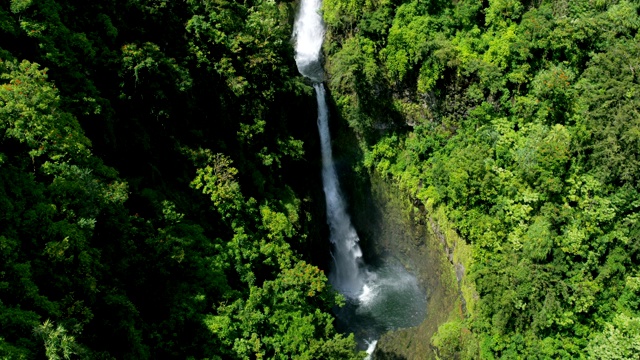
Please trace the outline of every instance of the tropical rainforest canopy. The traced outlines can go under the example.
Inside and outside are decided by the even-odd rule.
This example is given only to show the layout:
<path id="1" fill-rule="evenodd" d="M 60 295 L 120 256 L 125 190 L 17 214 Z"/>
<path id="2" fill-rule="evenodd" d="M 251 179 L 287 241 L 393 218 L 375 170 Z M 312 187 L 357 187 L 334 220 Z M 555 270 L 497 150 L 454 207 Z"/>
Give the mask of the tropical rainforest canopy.
<path id="1" fill-rule="evenodd" d="M 331 308 L 343 300 L 332 291 L 322 270 L 329 252 L 324 221 L 312 87 L 296 72 L 291 37 L 296 2 L 268 0 L 125 0 L 11 0 L 0 3 L 0 358 L 199 359 L 237 358 L 358 359 L 352 335 L 336 333 Z M 555 359 L 559 358 L 640 359 L 640 0 L 324 0 L 323 11 L 328 30 L 325 47 L 328 82 L 338 120 L 344 120 L 356 134 L 364 154 L 356 171 L 384 176 L 415 202 L 451 225 L 472 247 L 465 271 L 474 288 L 463 313 L 442 325 L 431 341 L 440 358 Z"/>
<path id="2" fill-rule="evenodd" d="M 290 38 L 295 4 L 269 1 L 97 1 L 11 0 L 0 5 L 0 347 L 0 358 L 176 359 L 195 358 L 356 358 L 353 337 L 336 334 L 331 308 L 340 298 L 328 287 L 325 273 L 309 263 L 312 243 L 322 241 L 322 216 L 316 217 L 311 189 L 322 189 L 315 171 L 317 162 L 305 158 L 305 147 L 317 145 L 316 136 L 303 121 L 313 103 L 311 88 L 296 71 Z"/>
<path id="3" fill-rule="evenodd" d="M 366 153 L 362 166 L 391 179 L 428 210 L 443 216 L 472 247 L 467 274 L 473 281 L 476 293 L 467 299 L 467 314 L 442 326 L 432 341 L 443 358 L 557 359 L 561 358 L 640 359 L 640 128 L 640 1 L 571 0 L 407 1 L 325 0 L 323 7 L 330 33 L 326 42 L 329 83 L 339 111 L 359 135 Z"/>

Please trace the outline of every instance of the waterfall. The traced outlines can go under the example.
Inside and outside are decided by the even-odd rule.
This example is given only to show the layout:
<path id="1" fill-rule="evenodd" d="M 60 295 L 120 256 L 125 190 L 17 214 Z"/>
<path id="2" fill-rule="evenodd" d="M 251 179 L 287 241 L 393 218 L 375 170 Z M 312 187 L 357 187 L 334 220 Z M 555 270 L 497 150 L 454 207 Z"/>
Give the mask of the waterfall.
<path id="1" fill-rule="evenodd" d="M 366 274 L 361 265 L 362 252 L 358 244 L 359 239 L 356 232 L 351 223 L 340 188 L 332 157 L 331 141 L 328 123 L 328 114 L 324 86 L 320 83 L 314 83 L 318 106 L 318 127 L 321 141 L 322 159 L 322 172 L 323 184 L 326 202 L 327 219 L 330 229 L 330 239 L 334 246 L 333 260 L 333 268 L 329 275 L 330 281 L 335 288 L 347 297 L 355 299 L 363 293 Z"/>
<path id="2" fill-rule="evenodd" d="M 325 30 L 320 10 L 322 4 L 322 0 L 302 0 L 294 25 L 293 36 L 295 40 L 295 59 L 299 72 L 306 77 L 310 79 L 315 83 L 321 83 L 324 79 L 324 72 L 322 66 L 321 51 Z"/>
<path id="3" fill-rule="evenodd" d="M 342 325 L 342 331 L 355 333 L 359 348 L 366 350 L 370 358 L 381 334 L 392 329 L 418 325 L 424 318 L 426 307 L 426 296 L 420 287 L 416 278 L 393 261 L 385 260 L 381 266 L 373 271 L 368 271 L 363 262 L 358 236 L 351 222 L 340 187 L 333 160 L 330 134 L 328 122 L 329 118 L 324 85 L 324 74 L 321 49 L 325 31 L 323 22 L 320 14 L 321 0 L 301 0 L 300 9 L 294 24 L 293 38 L 295 42 L 295 60 L 300 73 L 311 80 L 316 94 L 318 110 L 317 123 L 321 141 L 322 163 L 322 175 L 326 204 L 327 220 L 330 231 L 330 240 L 333 245 L 332 260 L 332 267 L 329 273 L 329 280 L 333 287 L 348 299 L 346 306 L 337 310 L 338 325 Z"/>
<path id="4" fill-rule="evenodd" d="M 320 12 L 321 0 L 302 0 L 299 12 L 294 25 L 295 59 L 300 73 L 312 80 L 316 94 L 318 109 L 318 128 L 321 140 L 322 162 L 322 175 L 327 211 L 327 219 L 330 230 L 330 240 L 334 246 L 332 270 L 329 274 L 329 280 L 336 289 L 349 298 L 356 299 L 364 290 L 366 273 L 362 267 L 362 253 L 358 243 L 359 239 L 348 215 L 333 162 L 330 133 L 328 122 L 328 111 L 324 86 L 322 82 L 324 78 L 324 72 L 322 68 L 321 50 L 324 34 L 324 25 Z"/>

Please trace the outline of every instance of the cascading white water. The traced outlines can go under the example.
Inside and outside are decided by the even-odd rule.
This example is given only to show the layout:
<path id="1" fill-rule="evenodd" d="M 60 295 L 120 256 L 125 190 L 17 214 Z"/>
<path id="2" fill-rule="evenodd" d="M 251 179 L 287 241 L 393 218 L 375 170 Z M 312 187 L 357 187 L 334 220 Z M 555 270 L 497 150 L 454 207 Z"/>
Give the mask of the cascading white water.
<path id="1" fill-rule="evenodd" d="M 295 59 L 299 72 L 316 83 L 321 83 L 324 79 L 324 73 L 321 60 L 321 51 L 325 30 L 320 10 L 322 4 L 322 0 L 302 0 L 294 25 L 294 29 L 293 36 L 295 40 Z"/>
<path id="2" fill-rule="evenodd" d="M 356 232 L 351 223 L 341 192 L 332 156 L 331 141 L 328 122 L 328 112 L 324 87 L 322 83 L 324 76 L 321 60 L 321 50 L 324 34 L 324 25 L 320 14 L 321 0 L 303 0 L 294 25 L 294 36 L 296 44 L 296 52 L 295 59 L 300 73 L 313 81 L 318 105 L 318 128 L 320 133 L 323 169 L 322 173 L 327 212 L 327 219 L 330 229 L 330 240 L 334 244 L 333 263 L 333 268 L 329 275 L 330 281 L 335 288 L 347 297 L 354 299 L 360 295 L 364 286 L 366 274 L 361 265 L 362 252 L 358 244 L 359 239 Z"/>
<path id="3" fill-rule="evenodd" d="M 316 91 L 318 107 L 318 127 L 321 139 L 322 159 L 323 168 L 322 173 L 326 204 L 327 218 L 330 228 L 330 239 L 336 249 L 333 255 L 333 271 L 329 274 L 329 278 L 334 287 L 347 297 L 354 299 L 361 295 L 365 286 L 366 274 L 361 265 L 362 252 L 358 244 L 359 239 L 355 230 L 352 225 L 341 193 L 335 168 L 333 162 L 330 136 L 328 122 L 328 111 L 325 96 L 325 91 L 322 83 L 315 83 L 314 87 Z"/>
<path id="4" fill-rule="evenodd" d="M 425 303 L 425 296 L 416 279 L 401 266 L 388 262 L 374 272 L 367 271 L 362 261 L 362 252 L 358 244 L 359 239 L 347 212 L 333 161 L 329 125 L 329 119 L 324 86 L 324 71 L 322 66 L 321 51 L 325 30 L 320 11 L 322 0 L 301 0 L 300 9 L 294 24 L 295 58 L 299 72 L 312 81 L 316 94 L 318 109 L 318 127 L 320 135 L 322 156 L 322 176 L 326 203 L 327 219 L 330 230 L 330 239 L 334 247 L 332 268 L 329 274 L 329 280 L 334 287 L 348 299 L 347 306 L 337 311 L 339 320 L 344 323 L 343 330 L 355 333 L 359 346 L 371 356 L 376 346 L 377 340 L 382 333 L 395 328 L 418 325 L 424 317 Z"/>

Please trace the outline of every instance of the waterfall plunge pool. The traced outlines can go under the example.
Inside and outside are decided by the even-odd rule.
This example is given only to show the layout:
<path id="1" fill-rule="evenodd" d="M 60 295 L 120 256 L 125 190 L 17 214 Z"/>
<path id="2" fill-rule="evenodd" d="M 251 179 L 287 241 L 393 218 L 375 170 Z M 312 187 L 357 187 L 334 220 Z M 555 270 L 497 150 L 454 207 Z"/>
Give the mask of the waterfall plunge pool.
<path id="1" fill-rule="evenodd" d="M 367 270 L 367 280 L 360 295 L 356 298 L 346 298 L 346 303 L 343 307 L 334 309 L 338 320 L 337 327 L 340 332 L 347 333 L 354 333 L 359 349 L 371 351 L 376 342 L 384 332 L 397 329 L 417 326 L 425 319 L 427 304 L 425 291 L 421 288 L 417 279 L 405 269 L 399 261 L 392 257 L 381 259 L 379 265 Z"/>

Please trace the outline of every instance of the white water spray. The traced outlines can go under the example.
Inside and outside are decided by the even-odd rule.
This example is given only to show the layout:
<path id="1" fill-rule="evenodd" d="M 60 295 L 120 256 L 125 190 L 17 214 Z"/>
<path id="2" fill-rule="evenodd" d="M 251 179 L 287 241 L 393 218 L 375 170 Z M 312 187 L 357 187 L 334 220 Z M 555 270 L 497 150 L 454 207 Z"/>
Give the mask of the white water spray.
<path id="1" fill-rule="evenodd" d="M 333 271 L 329 274 L 329 278 L 334 287 L 344 295 L 353 299 L 357 298 L 362 294 L 367 274 L 362 268 L 362 253 L 358 244 L 359 238 L 351 223 L 340 188 L 332 157 L 331 142 L 328 123 L 328 114 L 324 86 L 317 82 L 314 86 L 317 95 L 318 109 L 318 125 L 321 141 L 323 169 L 322 173 L 327 211 L 327 218 L 330 228 L 330 239 L 336 249 L 333 255 Z"/>
<path id="2" fill-rule="evenodd" d="M 364 360 L 370 360 L 372 359 L 372 355 L 375 350 L 377 344 L 377 340 L 374 340 L 370 342 L 365 342 L 367 343 L 367 347 L 366 351 L 367 355 Z"/>
<path id="3" fill-rule="evenodd" d="M 320 10 L 322 4 L 322 0 L 302 0 L 294 25 L 293 36 L 295 40 L 295 59 L 299 72 L 310 79 L 315 83 L 321 83 L 324 79 L 324 73 L 321 60 L 321 51 L 325 30 Z"/>
<path id="4" fill-rule="evenodd" d="M 326 203 L 327 219 L 330 230 L 330 239 L 334 247 L 332 268 L 329 274 L 329 280 L 333 286 L 349 300 L 347 306 L 339 310 L 338 318 L 347 323 L 348 330 L 356 332 L 356 338 L 361 348 L 366 349 L 370 359 L 376 346 L 377 340 L 382 333 L 395 328 L 417 325 L 424 316 L 424 295 L 419 287 L 416 279 L 403 268 L 388 264 L 371 273 L 366 270 L 362 260 L 362 252 L 359 246 L 359 239 L 347 212 L 333 161 L 325 89 L 322 83 L 324 79 L 324 71 L 322 67 L 321 50 L 325 30 L 320 12 L 321 0 L 301 0 L 300 9 L 294 24 L 295 58 L 299 72 L 312 81 L 316 94 L 318 109 L 318 127 L 320 135 L 322 155 L 322 176 Z"/>
<path id="5" fill-rule="evenodd" d="M 333 254 L 333 268 L 329 275 L 330 282 L 341 293 L 351 299 L 356 299 L 362 292 L 365 282 L 366 272 L 362 269 L 361 262 L 362 253 L 358 243 L 359 239 L 356 232 L 351 223 L 341 191 L 333 161 L 330 135 L 328 121 L 328 112 L 324 87 L 322 83 L 324 76 L 321 61 L 321 50 L 324 33 L 324 26 L 320 12 L 321 0 L 302 0 L 299 13 L 294 24 L 294 35 L 296 46 L 295 60 L 301 74 L 311 79 L 314 83 L 318 107 L 318 127 L 321 141 L 322 159 L 323 168 L 322 173 L 327 212 L 327 218 L 330 229 L 330 239 L 334 246 L 335 250 Z"/>

